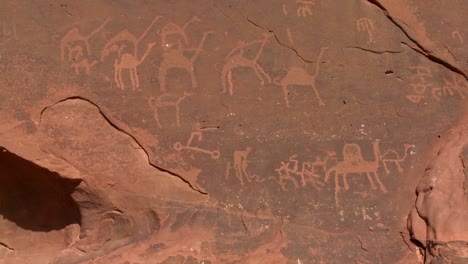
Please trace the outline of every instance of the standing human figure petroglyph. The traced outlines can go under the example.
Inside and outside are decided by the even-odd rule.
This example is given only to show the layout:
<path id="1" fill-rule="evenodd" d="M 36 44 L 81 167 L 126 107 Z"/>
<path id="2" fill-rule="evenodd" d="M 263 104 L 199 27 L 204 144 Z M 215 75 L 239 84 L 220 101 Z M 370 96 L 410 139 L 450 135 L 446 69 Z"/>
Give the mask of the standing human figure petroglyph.
<path id="1" fill-rule="evenodd" d="M 248 166 L 248 156 L 253 148 L 247 146 L 245 150 L 239 150 L 234 152 L 233 156 L 233 160 L 236 177 L 240 180 L 242 186 L 243 184 L 244 186 L 244 177 L 248 182 L 252 182 L 251 181 L 249 174 L 247 170 Z"/>
<path id="2" fill-rule="evenodd" d="M 116 84 L 118 88 L 123 89 L 125 87 L 122 76 L 122 70 L 128 68 L 129 72 L 132 85 L 132 90 L 135 90 L 139 88 L 139 79 L 138 75 L 137 68 L 146 58 L 149 55 L 150 51 L 155 44 L 154 42 L 148 44 L 147 49 L 141 58 L 139 59 L 134 55 L 130 53 L 126 53 L 122 54 L 115 59 L 114 66 L 114 75 Z"/>
<path id="3" fill-rule="evenodd" d="M 225 64 L 223 66 L 221 79 L 223 90 L 226 93 L 229 88 L 229 94 L 233 96 L 233 90 L 232 71 L 237 68 L 245 67 L 253 69 L 256 74 L 260 80 L 262 88 L 265 84 L 265 78 L 267 83 L 271 82 L 271 78 L 262 68 L 258 63 L 258 61 L 269 38 L 272 34 L 264 34 L 264 39 L 246 43 L 242 41 L 238 42 L 237 46 L 227 55 Z M 244 54 L 246 47 L 260 43 L 260 46 L 256 54 L 253 59 L 247 58 Z"/>
<path id="4" fill-rule="evenodd" d="M 401 167 L 400 163 L 404 162 L 407 157 L 409 150 L 415 147 L 415 145 L 408 144 L 404 144 L 403 158 L 402 156 L 400 159 L 400 154 L 396 151 L 391 149 L 387 150 L 382 156 L 381 159 L 385 170 L 388 175 L 390 172 L 388 165 L 393 163 L 397 168 L 398 172 L 402 173 L 403 172 L 403 168 Z"/>
<path id="5" fill-rule="evenodd" d="M 346 144 L 343 148 L 343 160 L 337 163 L 326 172 L 324 181 L 328 182 L 331 175 L 334 171 L 335 177 L 335 197 L 337 205 L 339 202 L 337 194 L 342 190 L 339 184 L 339 176 L 341 175 L 343 179 L 343 187 L 345 191 L 350 189 L 347 179 L 348 174 L 360 174 L 365 173 L 373 191 L 377 188 L 371 176 L 372 173 L 378 184 L 381 191 L 385 193 L 388 192 L 381 180 L 378 174 L 378 170 L 380 167 L 380 141 L 376 141 L 372 143 L 373 147 L 374 161 L 366 161 L 363 157 L 360 146 L 357 144 Z"/>
<path id="6" fill-rule="evenodd" d="M 200 22 L 200 20 L 198 17 L 194 16 L 192 19 L 185 23 L 183 27 L 182 28 L 176 24 L 171 22 L 163 26 L 161 30 L 161 34 L 162 46 L 164 47 L 170 45 L 167 40 L 168 36 L 173 35 L 179 35 L 184 41 L 186 46 L 187 44 L 188 46 L 188 38 L 186 34 L 186 29 L 191 23 L 196 22 Z"/>
<path id="7" fill-rule="evenodd" d="M 98 27 L 92 31 L 87 35 L 83 35 L 77 27 L 75 27 L 68 31 L 61 39 L 60 44 L 61 56 L 61 60 L 64 61 L 68 50 L 68 61 L 80 59 L 82 55 L 83 57 L 83 52 L 82 48 L 78 43 L 78 46 L 76 42 L 81 42 L 84 46 L 86 51 L 86 55 L 89 56 L 91 55 L 91 50 L 89 42 L 89 39 L 100 31 L 110 21 L 109 17 Z M 77 53 L 74 56 L 73 53 Z"/>
<path id="8" fill-rule="evenodd" d="M 159 67 L 159 72 L 160 92 L 166 92 L 166 78 L 167 74 L 170 69 L 178 68 L 183 69 L 189 72 L 192 84 L 192 88 L 196 88 L 198 86 L 194 70 L 194 63 L 197 59 L 203 49 L 204 44 L 208 35 L 214 33 L 213 31 L 204 32 L 203 36 L 197 48 L 183 48 L 182 42 L 181 44 L 180 41 L 176 48 L 172 48 L 171 45 L 167 46 L 163 46 L 163 57 Z M 194 52 L 190 58 L 186 58 L 185 52 Z"/>
<path id="9" fill-rule="evenodd" d="M 356 25 L 358 32 L 364 31 L 365 32 L 368 34 L 368 39 L 367 43 L 373 43 L 375 42 L 374 37 L 375 29 L 372 21 L 368 18 L 361 18 L 356 21 Z"/>
<path id="10" fill-rule="evenodd" d="M 305 69 L 297 67 L 291 67 L 285 76 L 281 80 L 278 78 L 274 80 L 275 84 L 282 87 L 283 95 L 285 102 L 287 107 L 290 107 L 289 96 L 289 85 L 311 86 L 314 93 L 318 100 L 320 106 L 325 105 L 323 101 L 320 96 L 316 87 L 316 79 L 318 75 L 320 68 L 320 61 L 322 57 L 323 53 L 328 47 L 325 47 L 320 50 L 316 64 L 315 71 L 313 75 L 308 74 Z"/>
<path id="11" fill-rule="evenodd" d="M 180 127 L 180 105 L 187 97 L 193 95 L 190 93 L 183 93 L 185 94 L 181 96 L 174 94 L 170 93 L 167 93 L 163 94 L 155 100 L 152 96 L 148 100 L 150 107 L 153 109 L 154 117 L 159 128 L 163 128 L 160 120 L 159 109 L 164 108 L 172 107 L 175 109 L 175 113 L 176 123 L 177 127 Z"/>

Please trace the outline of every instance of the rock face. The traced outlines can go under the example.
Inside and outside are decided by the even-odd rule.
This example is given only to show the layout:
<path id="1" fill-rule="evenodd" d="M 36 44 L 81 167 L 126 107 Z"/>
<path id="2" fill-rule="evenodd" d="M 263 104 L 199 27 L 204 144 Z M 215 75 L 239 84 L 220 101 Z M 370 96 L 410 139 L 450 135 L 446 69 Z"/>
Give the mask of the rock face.
<path id="1" fill-rule="evenodd" d="M 295 0 L 273 1 L 20 1 L 2 1 L 0 46 L 0 263 L 117 263 L 121 264 L 170 263 L 465 263 L 468 257 L 468 169 L 468 65 L 466 1 L 357 0 L 347 1 Z"/>

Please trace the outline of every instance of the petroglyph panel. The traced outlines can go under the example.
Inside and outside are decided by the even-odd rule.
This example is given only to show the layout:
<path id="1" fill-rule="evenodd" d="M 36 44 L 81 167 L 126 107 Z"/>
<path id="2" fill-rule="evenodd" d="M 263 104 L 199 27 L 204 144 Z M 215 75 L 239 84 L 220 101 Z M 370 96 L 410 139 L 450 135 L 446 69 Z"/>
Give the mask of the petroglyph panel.
<path id="1" fill-rule="evenodd" d="M 81 219 L 48 233 L 22 228 L 13 217 L 0 218 L 0 259 L 10 263 L 26 263 L 33 256 L 38 256 L 38 263 L 220 263 L 416 263 L 426 253 L 418 242 L 425 243 L 423 223 L 414 215 L 409 215 L 415 226 L 410 233 L 406 227 L 407 217 L 416 199 L 415 192 L 434 146 L 446 140 L 447 131 L 467 115 L 466 16 L 467 3 L 456 0 L 444 5 L 437 2 L 284 0 L 280 1 L 151 1 L 150 5 L 137 1 L 81 1 L 68 3 L 6 0 L 0 12 L 0 146 L 75 183 L 67 192 L 80 209 Z M 0 214 L 32 219 L 24 209 L 4 213 L 0 205 Z M 0 204 L 15 202 L 7 197 Z"/>

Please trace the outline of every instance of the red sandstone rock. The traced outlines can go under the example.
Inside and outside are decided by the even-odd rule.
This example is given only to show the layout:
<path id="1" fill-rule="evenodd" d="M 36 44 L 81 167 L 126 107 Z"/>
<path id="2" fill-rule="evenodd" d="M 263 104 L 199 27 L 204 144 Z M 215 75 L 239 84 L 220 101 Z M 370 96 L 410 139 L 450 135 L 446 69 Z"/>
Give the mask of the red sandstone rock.
<path id="1" fill-rule="evenodd" d="M 468 112 L 466 1 L 330 1 L 308 0 L 250 1 L 49 1 L 2 1 L 0 43 L 0 263 L 326 263 L 463 263 L 467 257 L 466 128 Z"/>

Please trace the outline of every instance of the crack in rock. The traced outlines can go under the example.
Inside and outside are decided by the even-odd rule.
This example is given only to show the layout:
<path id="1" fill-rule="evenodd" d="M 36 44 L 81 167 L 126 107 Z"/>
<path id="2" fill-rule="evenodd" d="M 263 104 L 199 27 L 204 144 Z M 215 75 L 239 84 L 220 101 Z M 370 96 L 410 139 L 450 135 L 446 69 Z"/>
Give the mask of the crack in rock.
<path id="1" fill-rule="evenodd" d="M 194 186 L 187 180 L 182 176 L 170 170 L 161 167 L 150 162 L 149 155 L 147 151 L 143 146 L 137 139 L 137 138 L 130 133 L 121 128 L 113 122 L 110 119 L 102 110 L 99 105 L 95 103 L 91 100 L 82 96 L 72 96 L 60 100 L 51 105 L 47 106 L 41 111 L 39 119 L 38 127 L 41 125 L 42 117 L 43 113 L 48 109 L 60 103 L 70 100 L 81 100 L 89 103 L 96 107 L 101 115 L 107 122 L 109 125 L 118 131 L 128 136 L 134 140 L 138 146 L 142 149 L 145 154 L 147 158 L 148 164 L 152 167 L 162 172 L 164 172 L 178 178 L 188 185 L 191 189 L 203 195 L 208 195 L 208 193 L 200 190 Z"/>
<path id="2" fill-rule="evenodd" d="M 402 53 L 402 51 L 398 51 L 384 50 L 383 51 L 373 50 L 357 46 L 348 46 L 343 48 L 352 49 L 356 49 L 372 53 L 377 54 L 383 54 L 387 53 L 394 54 Z"/>
<path id="3" fill-rule="evenodd" d="M 378 7 L 390 21 L 400 29 L 410 41 L 414 43 L 419 49 L 419 53 L 423 55 L 431 61 L 441 65 L 453 72 L 457 73 L 463 76 L 468 80 L 468 74 L 462 69 L 458 66 L 446 61 L 438 56 L 434 55 L 432 51 L 429 50 L 420 43 L 417 39 L 412 36 L 398 23 L 396 18 L 395 18 L 388 12 L 387 8 L 377 0 L 366 0 L 370 3 Z M 418 51 L 410 45 L 406 44 L 411 48 L 416 51 Z M 411 28 L 411 27 L 402 21 L 402 23 Z"/>
<path id="4" fill-rule="evenodd" d="M 0 242 L 0 246 L 1 246 L 9 250 L 10 251 L 14 251 L 14 248 L 10 247 L 10 246 L 3 242 Z"/>
<path id="5" fill-rule="evenodd" d="M 263 31 L 267 31 L 267 32 L 272 34 L 279 45 L 288 49 L 294 52 L 297 56 L 299 58 L 303 61 L 307 63 L 313 63 L 315 62 L 308 59 L 301 55 L 297 49 L 293 47 L 283 43 L 280 41 L 276 33 L 272 30 L 271 29 L 260 26 L 258 23 L 254 22 L 248 17 L 246 17 L 246 21 L 247 21 L 251 24 L 260 29 Z"/>

